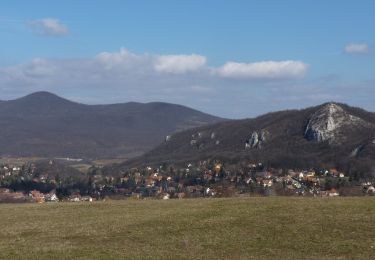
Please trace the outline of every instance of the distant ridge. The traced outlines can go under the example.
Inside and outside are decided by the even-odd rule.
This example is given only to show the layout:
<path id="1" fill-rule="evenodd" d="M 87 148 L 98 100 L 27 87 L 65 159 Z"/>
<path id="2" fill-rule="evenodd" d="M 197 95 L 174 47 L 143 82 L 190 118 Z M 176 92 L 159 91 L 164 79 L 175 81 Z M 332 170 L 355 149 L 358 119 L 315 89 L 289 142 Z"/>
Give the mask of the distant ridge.
<path id="1" fill-rule="evenodd" d="M 0 156 L 30 156 L 55 157 L 104 158 L 129 157 L 141 154 L 164 140 L 166 135 L 174 132 L 221 121 L 222 119 L 184 106 L 160 102 L 148 103 L 138 103 L 134 102 L 104 105 L 89 105 L 77 103 L 60 97 L 49 92 L 41 91 L 14 100 L 0 101 Z"/>

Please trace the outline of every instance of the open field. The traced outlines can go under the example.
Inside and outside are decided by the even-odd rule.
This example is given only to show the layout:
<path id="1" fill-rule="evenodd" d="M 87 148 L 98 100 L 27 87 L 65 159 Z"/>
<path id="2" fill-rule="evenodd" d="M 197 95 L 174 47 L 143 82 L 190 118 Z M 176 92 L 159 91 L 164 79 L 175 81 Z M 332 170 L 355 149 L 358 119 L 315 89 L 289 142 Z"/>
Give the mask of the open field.
<path id="1" fill-rule="evenodd" d="M 8 164 L 14 166 L 21 166 L 26 163 L 29 162 L 41 160 L 45 159 L 47 158 L 39 157 L 0 157 L 0 164 Z"/>
<path id="2" fill-rule="evenodd" d="M 198 199 L 185 200 L 113 201 L 90 203 L 26 204 L 0 204 L 0 259 L 24 258 L 31 259 L 69 259 L 73 258 L 90 259 L 156 258 L 161 259 L 228 259 L 269 258 L 273 259 L 288 258 L 317 258 L 321 259 L 342 258 L 375 258 L 375 198 L 301 198 L 269 197 L 264 198 Z"/>
<path id="3" fill-rule="evenodd" d="M 112 159 L 98 159 L 93 161 L 93 164 L 98 166 L 101 167 L 105 165 L 111 164 L 122 163 L 129 159 L 127 158 L 114 158 Z"/>

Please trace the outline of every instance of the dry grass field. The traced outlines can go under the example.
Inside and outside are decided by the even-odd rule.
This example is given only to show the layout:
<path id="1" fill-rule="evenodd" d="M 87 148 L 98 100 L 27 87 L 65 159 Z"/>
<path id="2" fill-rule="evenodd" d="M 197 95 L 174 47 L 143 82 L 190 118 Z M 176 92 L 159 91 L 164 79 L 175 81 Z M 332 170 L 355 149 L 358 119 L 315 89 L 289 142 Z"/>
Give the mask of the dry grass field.
<path id="1" fill-rule="evenodd" d="M 112 201 L 89 203 L 29 204 L 0 204 L 0 259 L 250 259 L 339 259 L 354 258 L 367 259 L 375 257 L 375 198 L 301 198 L 269 197 L 263 198 L 199 199 L 162 201 L 154 200 L 132 201 Z"/>

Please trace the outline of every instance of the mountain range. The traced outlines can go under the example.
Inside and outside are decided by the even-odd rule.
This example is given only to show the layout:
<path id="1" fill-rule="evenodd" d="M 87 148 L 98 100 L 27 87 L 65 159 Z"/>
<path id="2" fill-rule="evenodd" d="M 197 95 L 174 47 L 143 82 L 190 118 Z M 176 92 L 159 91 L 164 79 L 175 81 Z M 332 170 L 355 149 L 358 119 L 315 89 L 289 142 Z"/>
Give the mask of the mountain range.
<path id="1" fill-rule="evenodd" d="M 166 163 L 183 165 L 187 163 L 210 159 L 216 159 L 236 163 L 244 159 L 256 162 L 263 162 L 275 167 L 298 167 L 302 168 L 315 167 L 346 167 L 351 164 L 359 165 L 375 172 L 375 113 L 344 104 L 332 102 L 299 110 L 289 110 L 269 113 L 255 118 L 238 120 L 228 120 L 206 114 L 184 106 L 159 102 L 145 103 L 128 103 L 104 105 L 89 105 L 73 102 L 47 92 L 37 92 L 18 99 L 0 102 L 0 156 L 35 157 L 65 157 L 91 159 L 104 158 L 132 158 L 124 163 L 116 165 L 115 168 L 126 168 Z"/>
<path id="2" fill-rule="evenodd" d="M 263 162 L 275 167 L 298 167 L 303 168 L 324 166 L 329 167 L 343 167 L 358 162 L 365 167 L 375 167 L 375 113 L 369 112 L 359 108 L 351 107 L 345 104 L 330 102 L 321 105 L 300 110 L 290 110 L 270 113 L 251 119 L 225 121 L 184 131 L 171 135 L 170 139 L 144 155 L 127 162 L 117 167 L 130 167 L 140 165 L 148 165 L 164 163 L 181 164 L 209 159 L 219 159 L 235 163 L 245 159 L 257 162 Z"/>
<path id="3" fill-rule="evenodd" d="M 37 92 L 18 99 L 0 102 L 0 156 L 23 157 L 27 156 L 88 158 L 92 159 L 101 158 L 118 158 L 131 157 L 142 154 L 163 141 L 168 134 L 224 120 L 184 106 L 160 102 L 144 103 L 131 102 L 127 103 L 104 105 L 87 105 L 70 101 L 48 92 Z"/>

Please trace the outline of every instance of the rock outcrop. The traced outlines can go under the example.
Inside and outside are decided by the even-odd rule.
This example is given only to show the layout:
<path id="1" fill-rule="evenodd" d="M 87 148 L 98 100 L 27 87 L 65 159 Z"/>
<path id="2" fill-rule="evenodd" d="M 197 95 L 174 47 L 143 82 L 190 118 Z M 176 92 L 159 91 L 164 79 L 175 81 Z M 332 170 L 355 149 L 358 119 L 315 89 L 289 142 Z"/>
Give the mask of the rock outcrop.
<path id="1" fill-rule="evenodd" d="M 364 145 L 361 145 L 357 147 L 351 152 L 350 157 L 357 157 L 362 149 L 364 148 Z"/>
<path id="2" fill-rule="evenodd" d="M 307 125 L 305 129 L 304 135 L 306 139 L 319 142 L 323 142 L 327 141 L 330 143 L 336 143 L 340 141 L 340 130 L 345 126 L 351 126 L 356 127 L 361 126 L 365 126 L 367 123 L 360 118 L 349 114 L 343 108 L 337 104 L 333 103 L 328 103 L 322 107 L 313 114 L 309 120 Z"/>
<path id="3" fill-rule="evenodd" d="M 268 134 L 267 131 L 263 130 L 259 130 L 261 131 L 254 131 L 251 135 L 251 136 L 247 141 L 246 139 L 245 148 L 261 148 L 264 142 L 266 141 L 267 135 Z"/>

